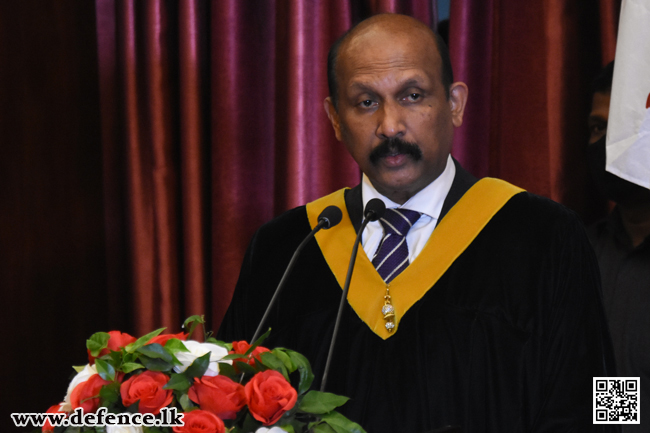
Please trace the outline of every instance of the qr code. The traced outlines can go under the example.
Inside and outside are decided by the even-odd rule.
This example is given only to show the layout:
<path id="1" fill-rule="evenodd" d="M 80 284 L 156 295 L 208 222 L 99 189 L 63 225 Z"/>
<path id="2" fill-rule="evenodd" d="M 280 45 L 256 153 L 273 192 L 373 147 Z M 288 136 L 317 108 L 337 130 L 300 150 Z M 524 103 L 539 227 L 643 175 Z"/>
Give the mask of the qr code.
<path id="1" fill-rule="evenodd" d="M 639 377 L 593 377 L 594 404 L 593 409 L 593 424 L 640 424 L 640 381 Z"/>

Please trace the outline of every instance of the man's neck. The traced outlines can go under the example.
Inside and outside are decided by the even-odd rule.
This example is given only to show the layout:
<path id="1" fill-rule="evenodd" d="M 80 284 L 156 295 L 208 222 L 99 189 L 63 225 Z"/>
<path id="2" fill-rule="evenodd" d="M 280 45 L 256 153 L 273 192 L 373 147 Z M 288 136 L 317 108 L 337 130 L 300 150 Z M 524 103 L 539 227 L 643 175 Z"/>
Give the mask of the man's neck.
<path id="1" fill-rule="evenodd" d="M 618 205 L 621 218 L 622 224 L 632 243 L 633 247 L 639 246 L 650 234 L 650 203 L 638 205 Z"/>
<path id="2" fill-rule="evenodd" d="M 392 201 L 397 204 L 402 205 L 408 201 L 412 197 L 423 189 L 423 187 L 415 191 L 382 191 L 378 190 L 378 192 L 388 198 Z"/>

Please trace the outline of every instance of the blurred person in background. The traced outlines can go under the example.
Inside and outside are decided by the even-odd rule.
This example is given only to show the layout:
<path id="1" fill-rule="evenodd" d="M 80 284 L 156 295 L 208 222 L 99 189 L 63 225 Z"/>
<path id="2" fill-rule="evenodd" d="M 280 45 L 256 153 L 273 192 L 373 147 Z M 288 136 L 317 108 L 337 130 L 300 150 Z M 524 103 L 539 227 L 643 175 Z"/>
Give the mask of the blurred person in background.
<path id="1" fill-rule="evenodd" d="M 588 164 L 597 187 L 604 196 L 616 205 L 606 218 L 590 227 L 588 233 L 596 253 L 601 272 L 604 306 L 614 347 L 618 376 L 623 377 L 640 377 L 641 385 L 640 400 L 641 404 L 641 425 L 624 425 L 623 432 L 650 432 L 650 372 L 650 190 L 630 182 L 606 171 L 606 140 L 614 65 L 611 61 L 594 80 L 592 91 L 592 107 L 588 121 L 590 136 L 587 152 Z"/>

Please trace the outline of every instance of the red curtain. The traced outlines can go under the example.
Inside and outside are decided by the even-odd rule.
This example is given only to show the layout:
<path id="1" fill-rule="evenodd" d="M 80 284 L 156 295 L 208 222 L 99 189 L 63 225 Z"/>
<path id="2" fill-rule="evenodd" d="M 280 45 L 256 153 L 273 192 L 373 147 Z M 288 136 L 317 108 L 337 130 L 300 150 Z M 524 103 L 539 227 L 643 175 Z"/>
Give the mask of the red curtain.
<path id="1" fill-rule="evenodd" d="M 0 426 L 1 432 L 32 431 L 32 427 L 16 428 L 9 414 L 16 412 L 42 412 L 62 399 L 69 383 L 72 366 L 86 363 L 85 341 L 92 333 L 109 327 L 105 280 L 106 276 L 102 193 L 98 82 L 94 18 L 95 8 L 93 2 L 28 0 L 16 2 L 0 1 L 0 321 L 3 345 L 0 368 L 3 373 Z"/>
<path id="2" fill-rule="evenodd" d="M 158 0 L 96 0 L 106 211 L 107 248 L 113 317 L 125 314 L 122 305 L 132 303 L 128 310 L 138 334 L 163 325 L 175 330 L 186 315 L 206 313 L 215 329 L 227 307 L 247 243 L 256 228 L 277 214 L 360 180 L 359 170 L 342 145 L 335 140 L 322 106 L 327 93 L 326 58 L 330 44 L 354 22 L 381 11 L 409 13 L 428 23 L 433 21 L 432 1 L 264 1 L 218 1 L 184 0 L 177 3 Z"/>
<path id="3" fill-rule="evenodd" d="M 454 154 L 470 171 L 479 176 L 490 176 L 502 178 L 535 193 L 549 197 L 574 209 L 589 221 L 602 215 L 606 206 L 596 195 L 587 173 L 583 150 L 588 138 L 586 121 L 590 106 L 590 82 L 600 67 L 613 59 L 617 14 L 621 1 L 609 0 L 577 2 L 566 0 L 520 2 L 515 0 L 465 0 L 451 2 L 450 45 L 452 60 L 457 78 L 467 83 L 470 89 L 465 121 L 462 127 L 457 131 Z"/>

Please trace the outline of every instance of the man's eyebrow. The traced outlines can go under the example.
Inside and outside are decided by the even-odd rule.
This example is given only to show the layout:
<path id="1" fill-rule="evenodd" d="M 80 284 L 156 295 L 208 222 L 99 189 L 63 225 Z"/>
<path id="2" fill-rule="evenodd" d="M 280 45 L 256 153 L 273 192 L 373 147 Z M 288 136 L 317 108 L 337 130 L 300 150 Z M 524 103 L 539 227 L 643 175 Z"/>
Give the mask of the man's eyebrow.
<path id="1" fill-rule="evenodd" d="M 352 82 L 348 87 L 349 90 L 358 91 L 366 91 L 364 92 L 374 93 L 374 89 L 366 84 L 362 82 Z M 411 78 L 401 83 L 400 87 L 403 89 L 410 87 L 422 87 L 422 80 L 418 77 L 414 77 L 416 78 Z"/>
<path id="2" fill-rule="evenodd" d="M 422 85 L 421 80 L 418 78 L 413 78 L 409 79 L 402 84 L 402 87 L 406 88 L 409 87 L 414 87 L 412 86 L 418 87 Z"/>

